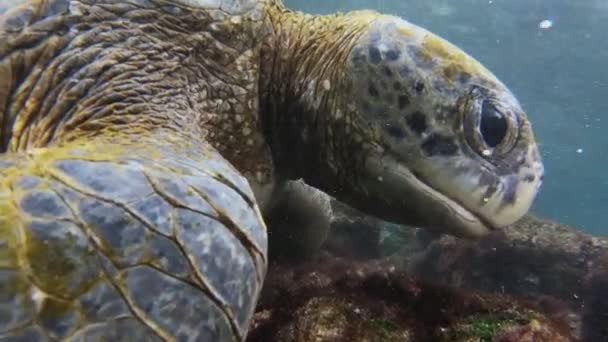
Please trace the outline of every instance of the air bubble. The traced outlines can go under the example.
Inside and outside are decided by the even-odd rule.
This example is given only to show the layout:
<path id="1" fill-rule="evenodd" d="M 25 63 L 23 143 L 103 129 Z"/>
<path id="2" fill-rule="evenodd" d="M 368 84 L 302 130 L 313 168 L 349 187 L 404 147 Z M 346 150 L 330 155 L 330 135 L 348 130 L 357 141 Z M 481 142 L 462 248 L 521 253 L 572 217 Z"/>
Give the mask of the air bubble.
<path id="1" fill-rule="evenodd" d="M 539 26 L 540 29 L 550 29 L 553 25 L 553 21 L 549 19 L 545 19 L 540 22 L 538 26 Z"/>

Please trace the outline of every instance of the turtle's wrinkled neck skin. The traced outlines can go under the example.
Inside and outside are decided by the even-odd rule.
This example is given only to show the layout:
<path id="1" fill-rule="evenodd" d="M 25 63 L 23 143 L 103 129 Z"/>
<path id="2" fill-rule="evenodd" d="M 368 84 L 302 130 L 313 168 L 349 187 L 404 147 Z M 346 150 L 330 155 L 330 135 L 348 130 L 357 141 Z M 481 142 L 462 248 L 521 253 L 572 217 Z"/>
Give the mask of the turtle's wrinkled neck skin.
<path id="1" fill-rule="evenodd" d="M 344 67 L 355 44 L 366 32 L 370 24 L 379 14 L 369 11 L 361 11 L 344 14 L 317 16 L 288 10 L 279 5 L 270 10 L 268 15 L 271 31 L 266 44 L 262 48 L 260 74 L 260 112 L 266 138 L 272 150 L 275 166 L 280 176 L 294 179 L 302 177 L 312 184 L 333 193 L 343 184 L 338 183 L 343 179 L 336 177 L 337 169 L 332 169 L 332 165 L 343 167 L 351 159 L 335 160 L 348 152 L 344 149 L 352 145 L 340 139 L 332 140 L 332 129 L 341 130 L 347 127 L 344 120 L 353 113 L 347 113 L 347 108 L 354 109 L 349 103 L 350 98 L 344 95 L 352 93 L 349 82 L 343 80 L 350 77 Z M 350 135 L 340 132 L 336 136 L 346 138 Z M 341 116 L 337 120 L 333 114 Z"/>
<path id="2" fill-rule="evenodd" d="M 286 10 L 279 5 L 268 10 L 269 37 L 262 49 L 260 75 L 260 114 L 265 136 L 272 152 L 274 165 L 279 175 L 289 178 L 300 178 L 363 211 L 396 222 L 415 225 L 464 237 L 478 237 L 514 222 L 527 212 L 541 184 L 544 170 L 530 124 L 516 98 L 490 71 L 457 47 L 424 29 L 396 17 L 367 11 L 325 16 L 314 16 Z"/>

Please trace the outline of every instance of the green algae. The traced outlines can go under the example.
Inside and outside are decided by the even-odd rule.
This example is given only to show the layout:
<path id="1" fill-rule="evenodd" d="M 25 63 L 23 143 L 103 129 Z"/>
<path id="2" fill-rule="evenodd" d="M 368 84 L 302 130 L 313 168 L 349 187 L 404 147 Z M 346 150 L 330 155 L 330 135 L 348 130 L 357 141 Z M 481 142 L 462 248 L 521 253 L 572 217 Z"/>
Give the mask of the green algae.
<path id="1" fill-rule="evenodd" d="M 511 328 L 526 325 L 535 322 L 537 317 L 533 312 L 525 311 L 520 311 L 515 309 L 507 311 L 482 313 L 472 315 L 464 319 L 459 323 L 454 325 L 450 328 L 442 331 L 442 340 L 450 342 L 479 341 L 477 342 L 491 342 Z"/>

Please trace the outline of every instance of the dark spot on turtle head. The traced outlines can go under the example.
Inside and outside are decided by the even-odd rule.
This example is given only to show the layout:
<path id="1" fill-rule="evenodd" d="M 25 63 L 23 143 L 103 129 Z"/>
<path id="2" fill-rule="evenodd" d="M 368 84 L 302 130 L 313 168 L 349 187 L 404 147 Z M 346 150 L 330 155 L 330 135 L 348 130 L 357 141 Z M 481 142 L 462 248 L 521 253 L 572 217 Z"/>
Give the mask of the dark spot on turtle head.
<path id="1" fill-rule="evenodd" d="M 381 62 L 382 58 L 381 54 L 378 48 L 372 45 L 373 46 L 370 46 L 368 50 L 369 50 L 370 61 L 374 64 L 377 64 Z"/>
<path id="2" fill-rule="evenodd" d="M 379 93 L 377 88 L 376 87 L 373 83 L 371 83 L 368 85 L 368 89 L 369 95 L 371 95 L 373 97 L 378 97 Z"/>
<path id="3" fill-rule="evenodd" d="M 491 183 L 493 184 L 488 185 L 488 187 L 484 193 L 480 203 L 482 206 L 488 203 L 488 199 L 489 199 L 495 194 L 498 189 L 497 184 L 495 183 Z"/>
<path id="4" fill-rule="evenodd" d="M 470 81 L 471 77 L 472 76 L 468 73 L 463 72 L 458 75 L 458 82 L 462 84 L 468 83 Z"/>
<path id="5" fill-rule="evenodd" d="M 518 183 L 516 178 L 514 177 L 509 177 L 505 179 L 504 187 L 503 200 L 503 204 L 507 204 L 511 205 L 515 203 L 516 195 L 516 191 Z"/>
<path id="6" fill-rule="evenodd" d="M 387 133 L 388 134 L 394 138 L 398 139 L 402 139 L 406 137 L 406 133 L 405 132 L 397 123 L 390 123 L 390 122 L 385 124 L 383 128 Z"/>
<path id="7" fill-rule="evenodd" d="M 425 84 L 420 81 L 416 81 L 414 88 L 417 93 L 421 93 L 425 88 Z"/>
<path id="8" fill-rule="evenodd" d="M 523 181 L 530 183 L 534 182 L 536 180 L 536 176 L 533 174 L 526 174 L 523 179 Z"/>
<path id="9" fill-rule="evenodd" d="M 400 82 L 396 81 L 393 85 L 393 89 L 397 91 L 401 91 L 402 90 L 402 86 Z"/>
<path id="10" fill-rule="evenodd" d="M 399 75 L 403 78 L 407 78 L 411 73 L 411 70 L 406 66 L 402 66 L 399 71 Z"/>
<path id="11" fill-rule="evenodd" d="M 458 147 L 455 142 L 451 139 L 447 137 L 441 135 L 435 134 L 431 134 L 424 142 L 422 145 L 422 149 L 430 156 L 440 155 L 445 156 L 449 156 L 454 155 L 458 151 Z"/>
<path id="12" fill-rule="evenodd" d="M 407 95 L 402 94 L 400 95 L 399 95 L 397 100 L 399 109 L 403 109 L 410 104 L 410 101 Z"/>
<path id="13" fill-rule="evenodd" d="M 487 171 L 482 171 L 479 181 L 479 186 L 488 186 L 492 185 L 496 183 L 496 177 L 491 173 Z"/>
<path id="14" fill-rule="evenodd" d="M 427 126 L 426 119 L 425 115 L 419 112 L 415 112 L 406 118 L 406 121 L 411 130 L 420 135 L 427 130 Z"/>
<path id="15" fill-rule="evenodd" d="M 400 51 L 395 49 L 392 49 L 385 52 L 385 57 L 386 55 L 387 60 L 391 61 L 395 61 L 400 58 L 401 53 Z"/>
<path id="16" fill-rule="evenodd" d="M 391 69 L 387 66 L 383 66 L 382 69 L 382 73 L 387 77 L 391 78 L 393 75 L 393 73 Z"/>

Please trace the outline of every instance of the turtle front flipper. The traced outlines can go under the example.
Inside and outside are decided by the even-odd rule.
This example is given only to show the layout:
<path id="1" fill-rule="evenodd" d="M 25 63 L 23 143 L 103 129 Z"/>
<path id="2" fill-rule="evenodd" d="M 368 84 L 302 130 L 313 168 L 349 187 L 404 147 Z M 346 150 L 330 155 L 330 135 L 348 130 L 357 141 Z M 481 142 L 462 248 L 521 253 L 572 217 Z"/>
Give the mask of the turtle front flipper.
<path id="1" fill-rule="evenodd" d="M 270 255 L 273 260 L 277 259 L 294 261 L 308 259 L 314 257 L 325 241 L 329 232 L 332 218 L 331 200 L 330 196 L 315 188 L 309 186 L 301 180 L 293 181 L 287 181 L 280 185 L 273 195 L 276 204 L 265 216 L 269 231 L 270 249 Z"/>
<path id="2" fill-rule="evenodd" d="M 247 181 L 208 145 L 195 139 L 156 132 L 152 137 L 127 136 L 73 141 L 60 146 L 0 155 L 0 338 L 17 337 L 30 341 L 55 339 L 86 340 L 138 340 L 239 341 L 244 339 L 266 271 L 267 240 L 265 227 Z"/>

